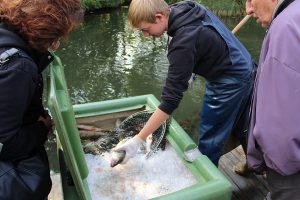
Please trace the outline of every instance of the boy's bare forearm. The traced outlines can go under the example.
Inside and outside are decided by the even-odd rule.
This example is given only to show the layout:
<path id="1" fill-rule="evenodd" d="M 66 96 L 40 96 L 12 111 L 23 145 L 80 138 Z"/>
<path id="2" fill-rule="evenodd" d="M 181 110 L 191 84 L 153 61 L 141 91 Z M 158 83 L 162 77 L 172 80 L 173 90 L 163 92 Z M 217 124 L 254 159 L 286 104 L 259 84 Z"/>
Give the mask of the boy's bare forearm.
<path id="1" fill-rule="evenodd" d="M 158 108 L 157 108 L 155 112 L 152 115 L 142 130 L 139 132 L 138 137 L 143 140 L 146 140 L 147 137 L 157 129 L 158 129 L 161 124 L 166 120 L 168 119 L 169 115 L 162 111 Z"/>

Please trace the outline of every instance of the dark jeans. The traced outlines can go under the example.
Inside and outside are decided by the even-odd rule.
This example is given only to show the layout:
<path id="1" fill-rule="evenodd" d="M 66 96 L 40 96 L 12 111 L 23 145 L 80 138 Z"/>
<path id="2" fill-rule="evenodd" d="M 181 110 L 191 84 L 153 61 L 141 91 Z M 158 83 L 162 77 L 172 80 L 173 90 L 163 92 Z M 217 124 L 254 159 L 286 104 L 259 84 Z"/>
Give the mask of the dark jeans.
<path id="1" fill-rule="evenodd" d="M 266 198 L 266 200 L 299 200 L 300 198 L 300 172 L 297 173 L 289 176 L 283 176 L 275 171 L 269 168 L 267 170 L 267 179 L 266 179 L 268 183 L 270 188 L 270 192 Z"/>

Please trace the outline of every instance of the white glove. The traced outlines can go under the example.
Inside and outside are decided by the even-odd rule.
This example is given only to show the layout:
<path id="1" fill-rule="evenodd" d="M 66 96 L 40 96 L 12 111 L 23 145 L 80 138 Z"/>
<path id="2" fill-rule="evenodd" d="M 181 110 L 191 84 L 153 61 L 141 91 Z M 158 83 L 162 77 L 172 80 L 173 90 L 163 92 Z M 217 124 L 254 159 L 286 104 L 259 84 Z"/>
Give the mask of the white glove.
<path id="1" fill-rule="evenodd" d="M 141 140 L 137 135 L 132 138 L 126 141 L 125 143 L 121 144 L 119 144 L 123 142 L 118 142 L 120 143 L 112 150 L 118 152 L 125 151 L 125 157 L 121 163 L 121 164 L 125 164 L 129 159 L 135 157 L 136 154 L 140 147 L 143 142 L 142 138 Z"/>

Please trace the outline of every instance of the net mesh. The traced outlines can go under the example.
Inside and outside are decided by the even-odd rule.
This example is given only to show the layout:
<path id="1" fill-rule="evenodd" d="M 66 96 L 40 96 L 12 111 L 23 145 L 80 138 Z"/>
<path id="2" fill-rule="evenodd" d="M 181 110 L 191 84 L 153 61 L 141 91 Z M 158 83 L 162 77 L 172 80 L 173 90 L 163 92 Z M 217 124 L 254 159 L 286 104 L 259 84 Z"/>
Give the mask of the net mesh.
<path id="1" fill-rule="evenodd" d="M 140 130 L 142 129 L 153 113 L 155 111 L 151 111 L 147 110 L 148 111 L 141 111 L 133 114 L 128 117 L 120 124 L 118 128 L 124 130 L 126 130 L 126 135 L 121 136 L 121 138 L 131 137 L 137 134 L 135 130 L 139 129 Z M 146 158 L 150 157 L 151 156 L 159 149 L 165 150 L 166 140 L 166 133 L 169 126 L 169 124 L 170 120 L 168 120 L 163 122 L 157 130 L 152 133 L 152 139 L 153 139 L 150 146 L 150 151 L 147 153 Z"/>

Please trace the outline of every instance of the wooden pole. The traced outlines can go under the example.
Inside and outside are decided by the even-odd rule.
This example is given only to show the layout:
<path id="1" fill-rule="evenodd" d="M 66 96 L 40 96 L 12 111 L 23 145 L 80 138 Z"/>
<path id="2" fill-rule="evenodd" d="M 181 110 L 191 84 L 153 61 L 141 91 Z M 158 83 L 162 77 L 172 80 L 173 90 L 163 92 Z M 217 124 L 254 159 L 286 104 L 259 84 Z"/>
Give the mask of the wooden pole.
<path id="1" fill-rule="evenodd" d="M 232 31 L 233 34 L 237 33 L 242 26 L 250 19 L 251 15 L 246 15 L 236 26 L 235 28 L 234 26 L 234 29 Z"/>

